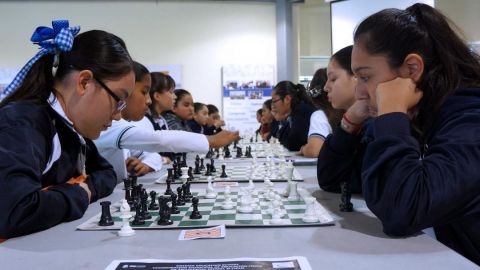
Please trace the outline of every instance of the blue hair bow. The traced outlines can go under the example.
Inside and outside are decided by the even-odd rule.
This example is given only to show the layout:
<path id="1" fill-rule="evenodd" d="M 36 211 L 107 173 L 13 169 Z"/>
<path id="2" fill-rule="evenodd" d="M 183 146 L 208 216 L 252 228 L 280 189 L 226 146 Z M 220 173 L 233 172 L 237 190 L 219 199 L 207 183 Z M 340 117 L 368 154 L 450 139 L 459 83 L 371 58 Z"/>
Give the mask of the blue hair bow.
<path id="1" fill-rule="evenodd" d="M 18 88 L 35 62 L 46 54 L 55 54 L 55 56 L 52 71 L 54 77 L 59 63 L 59 53 L 70 51 L 73 45 L 74 38 L 80 30 L 80 26 L 69 27 L 69 23 L 68 20 L 57 20 L 52 22 L 52 28 L 46 27 L 44 26 L 38 27 L 32 35 L 31 40 L 34 44 L 38 44 L 41 48 L 39 52 L 31 59 L 27 63 L 20 71 L 9 85 L 5 89 L 1 97 L 6 97 Z"/>

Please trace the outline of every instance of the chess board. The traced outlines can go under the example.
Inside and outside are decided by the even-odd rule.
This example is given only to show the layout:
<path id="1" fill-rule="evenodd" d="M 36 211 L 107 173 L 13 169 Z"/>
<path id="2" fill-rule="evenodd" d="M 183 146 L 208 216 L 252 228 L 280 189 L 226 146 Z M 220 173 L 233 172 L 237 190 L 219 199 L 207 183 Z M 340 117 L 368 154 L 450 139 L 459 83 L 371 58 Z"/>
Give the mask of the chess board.
<path id="1" fill-rule="evenodd" d="M 248 164 L 234 165 L 236 164 L 227 164 L 225 170 L 228 177 L 224 178 L 220 177 L 222 173 L 221 165 L 216 165 L 216 172 L 212 173 L 213 182 L 220 181 L 244 182 L 248 182 L 252 170 L 252 166 Z M 269 180 L 273 182 L 286 182 L 287 180 L 285 176 L 278 167 L 278 165 L 272 167 L 269 175 L 268 170 L 266 165 L 262 164 L 263 165 L 259 165 L 252 175 L 252 180 L 255 182 L 263 182 L 266 176 L 268 176 Z M 208 176 L 205 176 L 205 169 L 199 174 L 194 174 L 194 177 L 191 183 L 207 183 Z M 303 181 L 303 178 L 296 168 L 294 168 L 293 173 L 292 180 L 297 181 Z M 166 173 L 154 182 L 161 184 L 166 183 L 167 174 Z M 183 181 L 180 179 L 176 179 L 174 183 L 180 183 Z"/>
<path id="2" fill-rule="evenodd" d="M 169 229 L 179 229 L 209 227 L 225 224 L 228 227 L 284 227 L 307 226 L 320 226 L 333 225 L 334 220 L 330 214 L 315 200 L 315 213 L 320 221 L 313 223 L 307 223 L 302 220 L 306 209 L 306 205 L 303 199 L 311 196 L 306 190 L 299 188 L 299 193 L 302 199 L 295 201 L 290 201 L 286 198 L 282 198 L 281 209 L 285 210 L 287 214 L 282 219 L 282 224 L 270 224 L 271 216 L 268 212 L 270 202 L 265 199 L 262 191 L 252 197 L 258 206 L 252 213 L 240 213 L 237 209 L 240 200 L 238 190 L 232 189 L 230 194 L 234 205 L 233 209 L 227 210 L 223 210 L 221 206 L 225 198 L 223 192 L 218 192 L 216 199 L 206 199 L 204 196 L 204 191 L 192 190 L 192 195 L 197 196 L 200 200 L 198 208 L 202 216 L 202 219 L 193 220 L 189 218 L 192 210 L 191 202 L 187 202 L 185 206 L 178 206 L 180 213 L 171 215 L 172 225 L 161 226 L 157 224 L 159 217 L 159 210 L 148 211 L 153 218 L 145 221 L 145 225 L 131 225 L 133 229 L 144 229 L 148 230 Z M 98 223 L 100 219 L 101 213 L 96 215 L 77 227 L 77 230 L 93 231 L 100 230 L 119 230 L 122 224 L 122 220 L 119 217 L 120 202 L 111 205 L 111 214 L 115 224 L 111 226 L 99 226 Z M 132 216 L 136 213 L 131 212 Z"/>

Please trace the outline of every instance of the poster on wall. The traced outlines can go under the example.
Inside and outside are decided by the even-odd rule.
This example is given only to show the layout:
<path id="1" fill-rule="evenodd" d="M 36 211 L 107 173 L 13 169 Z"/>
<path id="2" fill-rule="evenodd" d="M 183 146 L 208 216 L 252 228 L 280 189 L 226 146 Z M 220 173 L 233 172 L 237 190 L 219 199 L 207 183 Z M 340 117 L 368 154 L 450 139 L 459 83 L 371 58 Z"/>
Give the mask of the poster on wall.
<path id="1" fill-rule="evenodd" d="M 16 68 L 0 68 L 0 97 L 1 95 L 6 87 L 7 87 L 17 74 L 18 73 L 20 69 Z"/>
<path id="2" fill-rule="evenodd" d="M 182 88 L 182 69 L 181 65 L 146 65 L 147 69 L 151 72 L 161 72 L 165 74 L 169 75 L 174 79 L 176 86 L 176 88 Z"/>
<path id="3" fill-rule="evenodd" d="M 256 111 L 261 108 L 264 101 L 271 98 L 272 89 L 275 84 L 275 78 L 274 65 L 268 65 L 253 64 L 249 65 L 224 65 L 222 68 L 223 116 L 228 130 L 236 130 L 240 131 L 241 135 L 252 135 L 260 125 L 256 119 Z"/>

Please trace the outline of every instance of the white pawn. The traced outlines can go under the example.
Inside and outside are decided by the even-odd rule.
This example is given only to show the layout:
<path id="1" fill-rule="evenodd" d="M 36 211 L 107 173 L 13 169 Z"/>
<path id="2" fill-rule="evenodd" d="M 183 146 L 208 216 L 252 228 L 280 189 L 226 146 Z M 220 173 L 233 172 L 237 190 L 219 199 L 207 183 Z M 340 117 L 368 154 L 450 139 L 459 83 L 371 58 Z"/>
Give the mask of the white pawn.
<path id="1" fill-rule="evenodd" d="M 224 201 L 221 207 L 225 210 L 228 210 L 233 208 L 233 203 L 231 199 L 230 190 L 230 186 L 226 186 L 225 188 L 224 195 Z"/>
<path id="2" fill-rule="evenodd" d="M 307 223 L 312 223 L 319 222 L 319 219 L 316 214 L 315 209 L 315 198 L 313 197 L 307 197 L 309 198 L 305 198 L 306 205 L 306 209 L 305 214 L 302 218 L 303 221 Z"/>
<path id="3" fill-rule="evenodd" d="M 272 219 L 270 220 L 270 224 L 274 225 L 278 225 L 283 224 L 283 220 L 281 218 L 281 211 L 280 206 L 281 202 L 274 200 L 272 203 L 273 207 L 272 212 Z"/>
<path id="4" fill-rule="evenodd" d="M 121 212 L 120 218 L 122 218 L 122 226 L 120 230 L 118 233 L 119 236 L 131 236 L 135 234 L 135 232 L 131 227 L 129 223 L 129 219 L 133 216 L 130 212 L 130 207 L 126 199 L 122 199 L 120 209 L 120 214 Z"/>
<path id="5" fill-rule="evenodd" d="M 240 199 L 240 206 L 238 209 L 239 212 L 244 213 L 249 213 L 253 212 L 253 208 L 251 206 L 252 200 L 251 196 L 249 192 L 245 190 L 244 193 L 245 193 Z"/>
<path id="6" fill-rule="evenodd" d="M 219 158 L 217 159 L 221 160 L 224 160 L 224 155 L 223 148 L 220 148 L 219 151 Z"/>
<path id="7" fill-rule="evenodd" d="M 205 198 L 212 199 L 216 198 L 217 196 L 216 191 L 215 193 L 212 183 L 212 179 L 213 179 L 210 175 L 207 179 L 208 183 L 207 185 Z"/>

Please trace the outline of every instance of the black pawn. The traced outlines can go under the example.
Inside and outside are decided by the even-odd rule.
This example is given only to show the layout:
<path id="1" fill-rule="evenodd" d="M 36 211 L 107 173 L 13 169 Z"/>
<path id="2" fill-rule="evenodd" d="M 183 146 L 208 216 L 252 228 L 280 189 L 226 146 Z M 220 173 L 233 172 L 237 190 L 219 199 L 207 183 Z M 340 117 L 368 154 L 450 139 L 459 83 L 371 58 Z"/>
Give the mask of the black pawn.
<path id="1" fill-rule="evenodd" d="M 210 167 L 211 168 L 210 164 L 207 163 L 206 166 L 207 166 L 205 176 L 211 176 L 212 175 L 211 171 Z"/>
<path id="2" fill-rule="evenodd" d="M 222 164 L 222 172 L 220 176 L 222 178 L 227 178 L 228 176 L 226 173 L 226 165 L 224 164 Z"/>
<path id="3" fill-rule="evenodd" d="M 152 191 L 148 194 L 150 194 L 150 204 L 148 208 L 148 210 L 157 210 L 159 209 L 159 205 L 156 202 L 156 194 L 158 194 L 154 191 Z"/>
<path id="4" fill-rule="evenodd" d="M 198 197 L 194 197 L 192 200 L 193 209 L 191 215 L 190 214 L 190 219 L 201 219 L 202 217 L 202 216 L 198 210 L 198 205 L 199 201 Z"/>
<path id="5" fill-rule="evenodd" d="M 133 222 L 132 220 L 132 225 L 144 225 L 145 223 L 145 221 L 144 221 L 141 209 L 141 203 L 138 201 L 136 201 L 134 207 L 136 212 Z"/>
<path id="6" fill-rule="evenodd" d="M 210 170 L 212 173 L 217 171 L 216 170 L 216 169 L 214 165 L 214 159 L 211 159 L 210 166 Z"/>
<path id="7" fill-rule="evenodd" d="M 178 193 L 177 204 L 178 206 L 182 206 L 185 205 L 185 201 L 183 199 L 183 192 L 182 187 L 178 186 L 180 187 L 177 187 L 177 195 Z"/>
<path id="8" fill-rule="evenodd" d="M 180 211 L 177 206 L 177 196 L 174 192 L 172 195 L 171 193 L 171 199 L 172 205 L 171 210 L 171 214 L 179 214 L 180 212 Z"/>
<path id="9" fill-rule="evenodd" d="M 351 202 L 351 192 L 350 183 L 348 182 L 343 182 L 341 185 L 341 202 L 339 206 L 340 207 L 340 211 L 345 212 L 352 212 L 353 210 L 353 205 Z"/>
<path id="10" fill-rule="evenodd" d="M 110 212 L 110 208 L 111 202 L 109 201 L 104 201 L 100 203 L 102 208 L 102 211 L 100 220 L 98 224 L 100 226 L 109 226 L 114 225 L 114 221 L 113 220 Z"/>
<path id="11" fill-rule="evenodd" d="M 166 180 L 167 188 L 164 194 L 167 195 L 171 195 L 173 192 L 171 188 L 171 180 L 167 178 Z"/>

